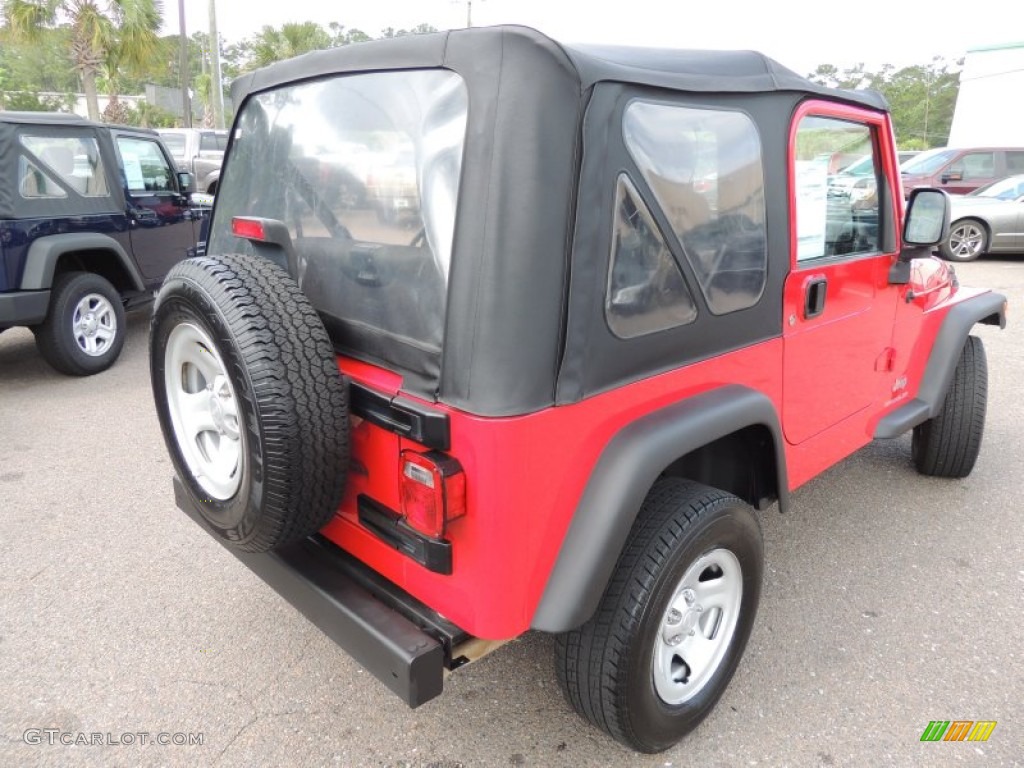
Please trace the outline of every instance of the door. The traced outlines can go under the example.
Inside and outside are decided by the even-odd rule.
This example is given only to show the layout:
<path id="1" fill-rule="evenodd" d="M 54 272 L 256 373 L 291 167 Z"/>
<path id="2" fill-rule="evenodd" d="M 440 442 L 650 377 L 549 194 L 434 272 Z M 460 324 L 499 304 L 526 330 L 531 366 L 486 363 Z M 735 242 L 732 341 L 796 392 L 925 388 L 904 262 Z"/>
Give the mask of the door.
<path id="1" fill-rule="evenodd" d="M 195 243 L 193 215 L 186 197 L 179 188 L 174 165 L 156 140 L 137 136 L 119 135 L 115 141 L 124 174 L 132 249 L 140 269 L 147 280 L 160 280 L 174 264 L 188 256 Z"/>
<path id="2" fill-rule="evenodd" d="M 898 290 L 888 285 L 888 272 L 895 258 L 896 190 L 889 180 L 894 177 L 888 128 L 883 115 L 842 105 L 806 101 L 796 112 L 791 133 L 791 196 L 794 251 L 784 293 L 783 426 L 787 441 L 797 445 L 859 414 L 867 420 L 872 402 L 881 401 L 891 357 L 890 344 Z M 830 178 L 826 158 L 839 151 L 855 151 L 870 159 L 871 172 L 850 186 L 845 179 Z"/>

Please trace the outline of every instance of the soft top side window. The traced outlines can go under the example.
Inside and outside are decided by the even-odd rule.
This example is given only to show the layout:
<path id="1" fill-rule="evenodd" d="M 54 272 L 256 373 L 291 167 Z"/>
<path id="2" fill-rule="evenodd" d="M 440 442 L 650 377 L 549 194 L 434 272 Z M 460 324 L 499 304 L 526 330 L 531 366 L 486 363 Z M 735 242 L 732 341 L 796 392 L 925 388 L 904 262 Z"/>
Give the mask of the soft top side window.
<path id="1" fill-rule="evenodd" d="M 762 296 L 767 276 L 767 249 L 764 180 L 760 140 L 756 126 L 747 114 L 739 111 L 697 108 L 634 100 L 626 109 L 622 122 L 626 146 L 670 224 L 696 276 L 710 312 L 720 315 L 754 306 Z"/>
<path id="2" fill-rule="evenodd" d="M 67 198 L 68 190 L 85 197 L 103 197 L 108 195 L 105 173 L 96 138 L 89 136 L 22 133 L 19 138 L 23 150 L 19 158 L 19 189 L 23 198 Z"/>
<path id="3" fill-rule="evenodd" d="M 680 270 L 650 212 L 628 177 L 622 174 L 617 183 L 611 260 L 606 294 L 605 313 L 611 331 L 620 338 L 633 338 L 693 322 L 697 315 L 697 309 Z"/>

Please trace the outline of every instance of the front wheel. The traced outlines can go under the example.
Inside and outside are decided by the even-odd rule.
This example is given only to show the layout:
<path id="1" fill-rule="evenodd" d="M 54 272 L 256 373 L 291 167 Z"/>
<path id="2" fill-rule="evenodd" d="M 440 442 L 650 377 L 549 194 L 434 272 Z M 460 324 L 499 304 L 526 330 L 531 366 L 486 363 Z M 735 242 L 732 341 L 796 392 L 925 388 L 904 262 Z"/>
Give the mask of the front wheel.
<path id="1" fill-rule="evenodd" d="M 952 478 L 963 478 L 970 474 L 980 451 L 987 406 L 988 375 L 986 354 L 980 337 L 968 336 L 940 411 L 937 415 L 914 428 L 912 439 L 912 457 L 918 472 L 925 475 Z"/>
<path id="2" fill-rule="evenodd" d="M 946 260 L 963 262 L 972 261 L 976 259 L 987 251 L 988 243 L 988 236 L 986 228 L 980 222 L 970 219 L 965 219 L 954 223 L 951 227 L 949 235 L 940 247 L 941 254 Z"/>
<path id="3" fill-rule="evenodd" d="M 43 323 L 33 329 L 40 354 L 57 371 L 70 375 L 84 376 L 98 373 L 107 369 L 115 362 L 123 347 L 125 335 L 125 313 L 120 295 L 110 282 L 98 275 L 86 272 L 68 272 L 58 276 L 52 287 L 49 311 Z"/>
<path id="4" fill-rule="evenodd" d="M 596 614 L 582 627 L 559 636 L 556 642 L 556 669 L 560 685 L 569 702 L 585 718 L 627 746 L 649 754 L 667 749 L 691 731 L 710 713 L 730 681 L 744 651 L 756 615 L 763 574 L 763 546 L 760 527 L 749 506 L 730 494 L 682 479 L 668 478 L 658 481 L 645 501 Z"/>

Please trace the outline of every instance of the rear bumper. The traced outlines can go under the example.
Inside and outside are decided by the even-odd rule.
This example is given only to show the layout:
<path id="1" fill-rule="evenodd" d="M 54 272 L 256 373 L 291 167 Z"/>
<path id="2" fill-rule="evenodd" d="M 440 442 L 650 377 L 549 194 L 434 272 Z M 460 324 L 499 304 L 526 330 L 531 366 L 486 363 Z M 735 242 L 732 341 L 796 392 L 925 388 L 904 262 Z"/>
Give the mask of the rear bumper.
<path id="1" fill-rule="evenodd" d="M 50 290 L 41 290 L 37 291 L 22 291 L 0 294 L 0 327 L 27 326 L 35 325 L 44 321 L 48 311 L 50 295 Z"/>
<path id="2" fill-rule="evenodd" d="M 269 553 L 251 554 L 224 547 L 296 608 L 358 662 L 413 708 L 441 694 L 447 654 L 445 644 L 390 606 L 402 598 L 394 585 L 384 585 L 377 576 L 329 542 L 316 536 Z M 214 534 L 190 501 L 180 481 L 174 478 L 175 504 L 223 545 L 223 540 Z"/>

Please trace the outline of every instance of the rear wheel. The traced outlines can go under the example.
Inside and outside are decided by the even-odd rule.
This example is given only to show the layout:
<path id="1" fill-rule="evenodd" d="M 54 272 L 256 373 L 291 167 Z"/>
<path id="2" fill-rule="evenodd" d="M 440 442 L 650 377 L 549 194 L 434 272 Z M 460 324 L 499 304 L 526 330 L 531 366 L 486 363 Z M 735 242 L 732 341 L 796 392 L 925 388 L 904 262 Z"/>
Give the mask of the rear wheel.
<path id="1" fill-rule="evenodd" d="M 305 538 L 329 523 L 340 503 L 348 466 L 348 394 L 327 334 L 315 310 L 286 272 L 263 258 L 243 254 L 185 260 L 171 269 L 158 296 L 151 328 L 151 380 L 164 438 L 181 482 L 213 532 L 243 551 L 261 552 Z"/>
<path id="2" fill-rule="evenodd" d="M 939 412 L 935 417 L 914 428 L 912 439 L 912 458 L 920 474 L 952 478 L 966 477 L 972 470 L 980 450 L 987 405 L 987 359 L 981 338 L 969 336 L 962 351 L 954 376 Z"/>
<path id="3" fill-rule="evenodd" d="M 988 243 L 988 231 L 981 222 L 971 219 L 965 219 L 954 223 L 947 238 L 940 247 L 941 254 L 946 260 L 963 262 L 975 260 L 987 251 Z"/>
<path id="4" fill-rule="evenodd" d="M 752 510 L 735 496 L 685 480 L 669 478 L 658 481 L 645 501 L 596 614 L 580 628 L 561 635 L 556 642 L 556 672 L 566 698 L 582 716 L 625 745 L 649 754 L 667 749 L 692 730 L 710 713 L 731 679 L 749 638 L 758 606 L 763 572 L 763 547 L 760 528 Z"/>
<path id="5" fill-rule="evenodd" d="M 43 323 L 33 329 L 38 349 L 45 360 L 56 370 L 66 374 L 82 376 L 95 374 L 107 369 L 115 362 L 123 347 L 125 334 L 125 313 L 121 297 L 115 288 L 103 277 L 89 272 L 70 272 L 58 275 L 52 287 L 49 311 Z"/>

